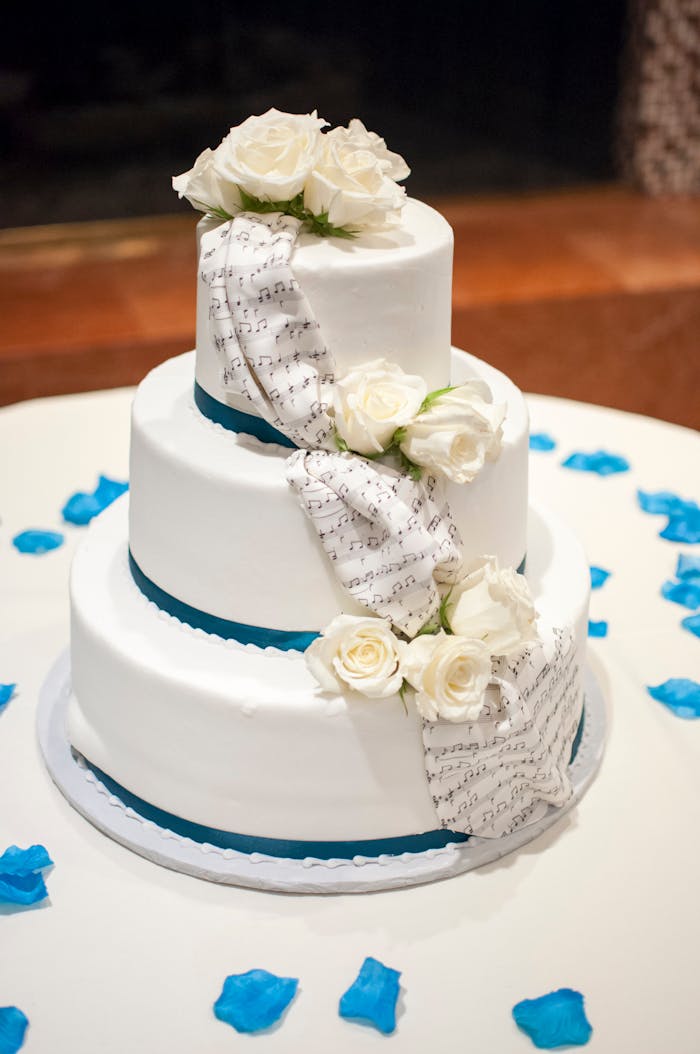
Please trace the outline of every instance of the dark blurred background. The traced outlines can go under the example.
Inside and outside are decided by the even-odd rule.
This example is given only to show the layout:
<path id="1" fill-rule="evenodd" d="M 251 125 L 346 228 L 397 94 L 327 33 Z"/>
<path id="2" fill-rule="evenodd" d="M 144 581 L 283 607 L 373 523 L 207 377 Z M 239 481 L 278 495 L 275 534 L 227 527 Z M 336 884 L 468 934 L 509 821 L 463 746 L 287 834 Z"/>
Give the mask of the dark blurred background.
<path id="1" fill-rule="evenodd" d="M 194 347 L 196 214 L 172 192 L 171 177 L 189 169 L 205 146 L 216 147 L 232 126 L 269 108 L 306 113 L 314 108 L 334 126 L 357 115 L 410 163 L 408 193 L 436 205 L 455 233 L 452 317 L 453 342 L 504 370 L 523 388 L 698 425 L 700 378 L 700 0 L 454 0 L 432 3 L 213 2 L 205 4 L 124 1 L 118 4 L 70 3 L 44 11 L 32 4 L 5 6 L 0 61 L 0 402 L 137 383 L 156 362 Z"/>
<path id="2" fill-rule="evenodd" d="M 414 6 L 404 3 L 218 3 L 196 5 L 172 3 L 67 4 L 41 15 L 33 4 L 13 6 L 10 31 L 2 35 L 0 81 L 0 223 L 3 227 L 162 213 L 178 209 L 169 177 L 188 168 L 205 145 L 215 147 L 231 126 L 272 106 L 292 112 L 307 112 L 314 107 L 334 125 L 358 115 L 408 159 L 413 171 L 409 186 L 413 196 L 556 187 L 610 180 L 615 175 L 614 142 L 626 8 L 623 0 L 553 2 L 549 0 L 471 0 Z"/>

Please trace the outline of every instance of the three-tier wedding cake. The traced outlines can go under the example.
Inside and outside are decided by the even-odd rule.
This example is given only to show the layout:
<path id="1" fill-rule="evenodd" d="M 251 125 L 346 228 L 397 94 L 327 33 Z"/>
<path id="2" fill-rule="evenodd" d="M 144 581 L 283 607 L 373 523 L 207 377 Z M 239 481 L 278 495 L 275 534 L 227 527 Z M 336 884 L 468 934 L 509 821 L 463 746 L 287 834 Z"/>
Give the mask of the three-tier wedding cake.
<path id="1" fill-rule="evenodd" d="M 173 185 L 199 210 L 196 350 L 162 363 L 141 382 L 133 403 L 129 492 L 96 520 L 73 560 L 70 731 L 72 747 L 110 788 L 206 836 L 207 843 L 283 857 L 376 855 L 417 851 L 477 836 L 497 839 L 533 822 L 572 796 L 568 769 L 584 719 L 582 676 L 587 623 L 588 569 L 576 537 L 542 510 L 528 506 L 528 416 L 522 395 L 508 378 L 475 357 L 450 347 L 452 230 L 430 206 L 405 197 L 406 164 L 359 121 L 327 131 L 318 116 L 272 112 L 234 127 L 216 150 L 206 150 Z"/>

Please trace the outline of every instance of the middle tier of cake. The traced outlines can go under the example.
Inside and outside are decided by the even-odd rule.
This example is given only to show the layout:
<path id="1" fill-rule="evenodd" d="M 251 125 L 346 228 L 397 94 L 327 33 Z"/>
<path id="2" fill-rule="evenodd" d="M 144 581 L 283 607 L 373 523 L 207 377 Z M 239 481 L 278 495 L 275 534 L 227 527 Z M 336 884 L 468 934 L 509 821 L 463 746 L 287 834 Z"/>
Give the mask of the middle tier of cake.
<path id="1" fill-rule="evenodd" d="M 238 624 L 288 632 L 316 632 L 328 624 L 339 612 L 361 614 L 365 611 L 343 591 L 308 519 L 286 479 L 284 466 L 290 450 L 231 431 L 202 415 L 193 398 L 194 352 L 164 362 L 149 374 L 140 385 L 133 405 L 131 445 L 129 543 L 136 570 L 147 588 L 199 613 Z M 452 349 L 452 384 L 479 377 L 489 385 L 495 402 L 507 404 L 501 453 L 497 461 L 487 463 L 473 483 L 446 486 L 453 517 L 462 537 L 465 561 L 486 554 L 497 556 L 502 566 L 518 567 L 526 556 L 527 516 L 528 415 L 522 394 L 503 374 L 470 355 Z"/>

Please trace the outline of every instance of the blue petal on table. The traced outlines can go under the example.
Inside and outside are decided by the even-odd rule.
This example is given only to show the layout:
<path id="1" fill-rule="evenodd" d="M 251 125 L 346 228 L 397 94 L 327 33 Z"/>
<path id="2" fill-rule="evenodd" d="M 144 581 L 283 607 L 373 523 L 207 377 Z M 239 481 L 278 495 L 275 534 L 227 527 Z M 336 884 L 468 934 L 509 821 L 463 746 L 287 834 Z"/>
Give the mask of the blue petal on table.
<path id="1" fill-rule="evenodd" d="M 29 1022 L 25 1014 L 16 1007 L 12 1006 L 0 1007 L 0 1054 L 15 1054 L 22 1047 Z"/>
<path id="2" fill-rule="evenodd" d="M 562 466 L 574 470 L 594 473 L 603 476 L 629 471 L 631 464 L 622 456 L 600 450 L 591 453 L 581 452 L 574 452 L 562 462 Z"/>
<path id="3" fill-rule="evenodd" d="M 681 622 L 681 626 L 691 632 L 696 636 L 700 637 L 700 614 L 685 617 Z"/>
<path id="4" fill-rule="evenodd" d="M 529 438 L 529 450 L 547 452 L 556 448 L 556 441 L 546 432 L 532 433 Z"/>
<path id="5" fill-rule="evenodd" d="M 30 905 L 44 900 L 48 895 L 43 876 L 42 870 L 53 865 L 45 846 L 34 845 L 25 850 L 13 845 L 8 848 L 0 857 L 0 902 L 24 905 Z"/>
<path id="6" fill-rule="evenodd" d="M 95 489 L 92 493 L 82 492 L 77 492 L 70 496 L 63 507 L 62 514 L 65 521 L 75 525 L 83 526 L 87 524 L 97 515 L 128 490 L 128 483 L 110 479 L 104 475 L 100 475 Z"/>
<path id="7" fill-rule="evenodd" d="M 563 988 L 534 999 L 526 999 L 515 1005 L 512 1010 L 513 1017 L 518 1027 L 528 1035 L 538 1049 L 553 1049 L 567 1045 L 585 1045 L 589 1040 L 593 1030 L 586 1016 L 583 996 L 580 992 L 567 988 Z"/>
<path id="8" fill-rule="evenodd" d="M 698 508 L 696 502 L 681 498 L 671 491 L 646 492 L 637 489 L 637 501 L 642 511 L 654 515 L 673 515 Z"/>
<path id="9" fill-rule="evenodd" d="M 603 638 L 607 636 L 608 630 L 608 622 L 603 620 L 599 621 L 595 621 L 589 620 L 588 625 L 588 636 L 592 638 Z"/>
<path id="10" fill-rule="evenodd" d="M 670 541 L 686 544 L 700 544 L 700 509 L 692 503 L 683 511 L 671 515 L 666 526 L 660 533 L 660 537 Z"/>
<path id="11" fill-rule="evenodd" d="M 11 700 L 14 694 L 16 687 L 16 683 L 10 683 L 8 684 L 0 684 L 0 711 L 4 708 L 7 703 Z"/>
<path id="12" fill-rule="evenodd" d="M 676 569 L 676 576 L 678 579 L 695 581 L 700 582 L 700 556 L 688 554 L 679 554 Z"/>
<path id="13" fill-rule="evenodd" d="M 280 977 L 261 969 L 253 969 L 245 973 L 229 976 L 225 979 L 222 991 L 214 1006 L 214 1012 L 217 1018 L 229 1024 L 240 1033 L 249 1033 L 266 1029 L 278 1021 L 296 994 L 299 979 Z"/>
<path id="14" fill-rule="evenodd" d="M 17 534 L 13 537 L 12 542 L 19 552 L 40 555 L 44 554 L 61 546 L 64 541 L 64 535 L 57 531 L 34 529 L 28 529 Z"/>
<path id="15" fill-rule="evenodd" d="M 358 1020 L 372 1025 L 385 1035 L 394 1031 L 396 1026 L 396 1005 L 399 994 L 400 971 L 387 967 L 373 957 L 366 957 L 356 979 L 341 997 L 339 1005 L 339 1013 L 342 1018 Z"/>
<path id="16" fill-rule="evenodd" d="M 657 686 L 647 686 L 647 690 L 651 697 L 660 702 L 671 710 L 677 716 L 687 719 L 692 719 L 700 717 L 700 684 L 688 678 L 672 678 Z"/>
<path id="17" fill-rule="evenodd" d="M 661 588 L 661 593 L 664 598 L 668 600 L 694 610 L 700 607 L 700 582 L 695 582 L 691 580 L 686 580 L 677 582 L 669 581 L 664 582 Z"/>
<path id="18" fill-rule="evenodd" d="M 591 589 L 600 589 L 605 583 L 612 573 L 598 566 L 591 566 L 590 569 Z"/>

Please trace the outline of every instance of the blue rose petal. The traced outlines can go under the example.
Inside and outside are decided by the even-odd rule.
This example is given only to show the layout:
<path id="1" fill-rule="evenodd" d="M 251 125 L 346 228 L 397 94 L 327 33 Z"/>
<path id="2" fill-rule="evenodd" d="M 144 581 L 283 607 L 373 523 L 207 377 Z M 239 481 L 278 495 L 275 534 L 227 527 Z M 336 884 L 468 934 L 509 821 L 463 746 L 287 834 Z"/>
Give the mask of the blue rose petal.
<path id="1" fill-rule="evenodd" d="M 367 957 L 364 962 L 356 979 L 339 1000 L 339 1015 L 346 1019 L 354 1019 L 372 1025 L 385 1035 L 394 1031 L 396 1026 L 396 1004 L 398 999 L 400 972 L 385 966 L 373 957 Z"/>
<path id="2" fill-rule="evenodd" d="M 29 1022 L 25 1014 L 15 1006 L 0 1007 L 0 1054 L 17 1054 L 24 1042 L 25 1035 Z"/>
<path id="3" fill-rule="evenodd" d="M 700 542 L 700 508 L 695 501 L 684 499 L 669 491 L 664 491 L 649 493 L 637 490 L 637 498 L 640 508 L 646 513 L 658 515 L 665 515 L 669 517 L 666 527 L 660 533 L 660 537 L 672 541 L 689 544 L 695 544 Z"/>
<path id="4" fill-rule="evenodd" d="M 591 566 L 590 570 L 591 588 L 595 590 L 602 587 L 610 576 L 612 573 L 598 566 Z"/>
<path id="5" fill-rule="evenodd" d="M 526 999 L 515 1005 L 512 1010 L 513 1017 L 518 1027 L 529 1036 L 536 1048 L 543 1049 L 551 1049 L 568 1045 L 585 1045 L 589 1040 L 593 1031 L 585 1013 L 583 994 L 566 987 L 534 999 Z"/>
<path id="6" fill-rule="evenodd" d="M 590 472 L 603 476 L 629 471 L 631 465 L 624 457 L 600 450 L 592 453 L 580 452 L 574 452 L 562 462 L 562 467 L 579 471 Z"/>
<path id="7" fill-rule="evenodd" d="M 17 548 L 19 552 L 27 554 L 42 555 L 61 546 L 64 541 L 64 535 L 56 531 L 33 529 L 29 529 L 15 535 L 12 540 L 12 544 Z"/>
<path id="8" fill-rule="evenodd" d="M 661 593 L 664 598 L 668 600 L 694 610 L 700 607 L 700 582 L 694 582 L 690 580 L 676 582 L 670 581 L 664 582 L 661 588 Z"/>
<path id="9" fill-rule="evenodd" d="M 676 569 L 676 576 L 678 579 L 695 581 L 700 583 L 700 556 L 696 556 L 689 554 L 679 554 Z"/>
<path id="10" fill-rule="evenodd" d="M 27 849 L 21 849 L 13 844 L 0 857 L 0 902 L 29 905 L 43 901 L 48 895 L 41 870 L 53 865 L 45 846 L 34 845 Z"/>
<path id="11" fill-rule="evenodd" d="M 691 632 L 696 636 L 700 637 L 700 614 L 685 617 L 681 622 L 681 626 Z"/>
<path id="12" fill-rule="evenodd" d="M 608 625 L 607 621 L 595 621 L 589 620 L 588 625 L 588 636 L 592 638 L 606 638 L 608 631 Z"/>
<path id="13" fill-rule="evenodd" d="M 647 690 L 651 697 L 660 702 L 671 710 L 677 716 L 687 719 L 694 719 L 700 717 L 700 684 L 687 678 L 672 678 L 657 686 L 647 686 Z"/>
<path id="14" fill-rule="evenodd" d="M 249 1033 L 268 1028 L 278 1021 L 296 994 L 299 979 L 279 977 L 262 969 L 252 969 L 246 973 L 228 976 L 225 980 L 222 991 L 213 1008 L 216 1018 L 229 1024 L 240 1033 Z"/>
<path id="15" fill-rule="evenodd" d="M 531 434 L 529 438 L 529 450 L 547 452 L 556 448 L 556 442 L 548 433 L 543 432 Z"/>
<path id="16" fill-rule="evenodd" d="M 15 692 L 16 687 L 16 683 L 11 683 L 7 684 L 0 684 L 0 712 L 12 698 Z"/>
<path id="17" fill-rule="evenodd" d="M 639 506 L 643 512 L 654 515 L 665 515 L 670 516 L 683 511 L 694 503 L 686 501 L 670 491 L 648 492 L 637 490 L 637 498 Z"/>
<path id="18" fill-rule="evenodd" d="M 74 525 L 83 526 L 87 524 L 97 515 L 128 490 L 128 483 L 110 479 L 104 475 L 100 475 L 95 489 L 92 493 L 78 492 L 71 495 L 63 507 L 62 514 L 65 521 Z"/>
<path id="19" fill-rule="evenodd" d="M 688 507 L 684 511 L 671 515 L 665 528 L 660 533 L 660 537 L 670 541 L 686 544 L 695 544 L 700 543 L 700 509 Z"/>

